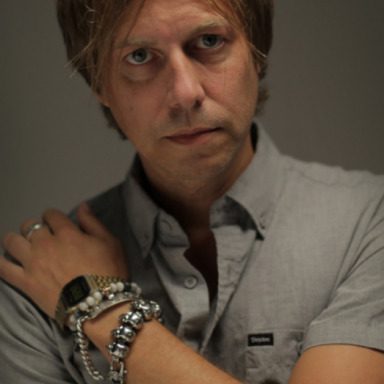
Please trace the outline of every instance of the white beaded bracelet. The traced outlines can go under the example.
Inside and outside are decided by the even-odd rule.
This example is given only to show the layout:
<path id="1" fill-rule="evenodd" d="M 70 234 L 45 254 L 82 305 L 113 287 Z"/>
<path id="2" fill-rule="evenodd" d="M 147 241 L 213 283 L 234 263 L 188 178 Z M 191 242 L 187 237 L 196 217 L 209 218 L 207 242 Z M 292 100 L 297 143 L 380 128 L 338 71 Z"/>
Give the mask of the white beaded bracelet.
<path id="1" fill-rule="evenodd" d="M 87 315 L 89 319 L 94 318 L 100 314 L 103 311 L 110 307 L 122 302 L 136 300 L 141 298 L 141 290 L 136 283 L 122 282 L 109 284 L 110 289 L 103 292 L 99 291 L 95 291 L 92 295 L 88 296 L 84 301 L 80 303 L 78 309 L 72 313 L 69 319 L 70 323 L 70 331 L 77 332 L 77 320 L 81 317 Z"/>

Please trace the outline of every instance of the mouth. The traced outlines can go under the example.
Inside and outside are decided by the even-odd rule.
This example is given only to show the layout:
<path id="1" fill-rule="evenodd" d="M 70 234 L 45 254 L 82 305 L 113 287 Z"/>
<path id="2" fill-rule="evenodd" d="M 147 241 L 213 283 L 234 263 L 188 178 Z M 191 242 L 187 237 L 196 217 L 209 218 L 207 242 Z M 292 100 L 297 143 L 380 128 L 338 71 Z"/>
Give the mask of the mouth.
<path id="1" fill-rule="evenodd" d="M 171 135 L 166 137 L 166 138 L 174 143 L 181 145 L 190 146 L 195 146 L 204 144 L 211 139 L 220 128 L 197 128 L 190 130 L 181 130 Z"/>

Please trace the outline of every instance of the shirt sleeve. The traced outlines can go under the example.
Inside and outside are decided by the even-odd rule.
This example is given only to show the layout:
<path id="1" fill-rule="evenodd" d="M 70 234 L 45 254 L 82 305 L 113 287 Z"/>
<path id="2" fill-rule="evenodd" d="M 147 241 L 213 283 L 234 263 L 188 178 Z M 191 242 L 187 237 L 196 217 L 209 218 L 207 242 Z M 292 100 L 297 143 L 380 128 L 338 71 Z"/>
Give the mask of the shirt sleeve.
<path id="1" fill-rule="evenodd" d="M 6 283 L 0 279 L 0 301 L 1 305 L 0 322 L 0 383 L 14 384 L 18 383 L 39 384 L 55 384 L 84 383 L 80 374 L 70 375 L 70 361 L 64 362 L 62 355 L 55 336 L 55 330 L 50 321 L 44 314 L 27 299 Z"/>
<path id="2" fill-rule="evenodd" d="M 303 344 L 303 351 L 311 347 L 326 344 L 349 344 L 376 349 L 384 351 L 384 198 L 381 191 L 381 197 L 377 199 L 372 210 L 371 219 L 365 229 L 352 257 L 345 256 L 345 261 L 348 265 L 347 273 L 342 278 L 340 283 L 334 291 L 328 305 L 317 318 L 312 321 L 306 332 Z M 361 224 L 357 223 L 356 228 Z"/>

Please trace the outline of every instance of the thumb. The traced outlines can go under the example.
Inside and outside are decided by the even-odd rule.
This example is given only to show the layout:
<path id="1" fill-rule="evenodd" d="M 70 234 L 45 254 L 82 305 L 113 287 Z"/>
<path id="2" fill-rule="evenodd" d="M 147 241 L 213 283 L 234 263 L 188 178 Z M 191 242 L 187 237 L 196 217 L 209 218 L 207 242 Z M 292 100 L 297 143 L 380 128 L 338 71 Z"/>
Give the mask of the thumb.
<path id="1" fill-rule="evenodd" d="M 79 223 L 81 227 L 87 234 L 95 236 L 109 241 L 112 235 L 106 227 L 92 212 L 90 207 L 88 203 L 84 202 L 78 207 L 78 215 Z"/>

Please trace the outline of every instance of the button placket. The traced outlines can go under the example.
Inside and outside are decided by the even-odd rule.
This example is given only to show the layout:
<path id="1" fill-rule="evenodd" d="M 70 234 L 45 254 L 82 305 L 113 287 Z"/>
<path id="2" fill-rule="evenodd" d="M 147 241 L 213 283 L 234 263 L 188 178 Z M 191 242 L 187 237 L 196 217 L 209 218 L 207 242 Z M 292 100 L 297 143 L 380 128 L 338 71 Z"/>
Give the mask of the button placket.
<path id="1" fill-rule="evenodd" d="M 180 315 L 180 321 L 178 325 L 176 335 L 192 348 L 197 351 L 199 347 L 199 339 L 209 316 L 209 300 L 208 289 L 201 274 L 189 263 L 184 254 L 189 245 L 188 239 L 185 233 L 180 226 L 173 218 L 162 212 L 157 223 L 157 233 L 156 244 L 153 250 L 152 256 L 161 280 L 175 308 Z"/>
<path id="2" fill-rule="evenodd" d="M 213 230 L 217 243 L 219 282 L 217 298 L 217 304 L 215 309 L 215 313 L 211 313 L 212 318 L 207 329 L 201 346 L 200 353 L 204 352 L 214 329 L 225 309 L 233 293 L 236 289 L 242 272 L 253 247 L 256 234 L 255 230 L 251 229 L 244 232 L 238 227 L 223 227 Z"/>

